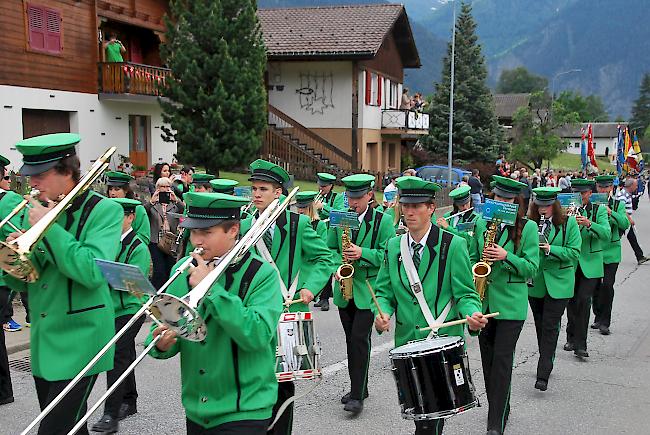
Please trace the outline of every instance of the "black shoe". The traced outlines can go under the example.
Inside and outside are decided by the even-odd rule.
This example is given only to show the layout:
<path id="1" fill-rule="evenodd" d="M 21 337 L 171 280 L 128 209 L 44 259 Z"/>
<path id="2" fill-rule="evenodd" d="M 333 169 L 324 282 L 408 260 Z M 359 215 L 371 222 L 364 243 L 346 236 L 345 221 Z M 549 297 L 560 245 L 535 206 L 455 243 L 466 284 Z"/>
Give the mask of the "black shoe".
<path id="1" fill-rule="evenodd" d="M 351 391 L 342 396 L 341 399 L 341 403 L 343 404 L 347 404 L 350 400 Z M 364 400 L 365 399 L 369 397 L 368 391 L 366 391 L 364 396 Z"/>
<path id="2" fill-rule="evenodd" d="M 600 325 L 599 330 L 602 335 L 610 335 L 611 333 L 609 327 L 604 325 Z"/>
<path id="3" fill-rule="evenodd" d="M 589 356 L 588 352 L 584 349 L 575 349 L 574 351 L 574 355 L 577 357 L 584 358 L 590 357 Z"/>
<path id="4" fill-rule="evenodd" d="M 650 260 L 650 257 L 645 256 L 637 260 L 638 265 L 644 264 L 646 262 Z"/>
<path id="5" fill-rule="evenodd" d="M 118 415 L 118 419 L 119 421 L 123 420 L 129 416 L 133 415 L 137 413 L 137 406 L 134 404 L 130 405 L 130 404 L 123 403 L 120 407 Z"/>
<path id="6" fill-rule="evenodd" d="M 323 303 L 323 301 L 324 300 L 320 299 L 312 305 L 315 307 L 321 307 Z"/>
<path id="7" fill-rule="evenodd" d="M 330 307 L 329 301 L 327 300 L 323 300 L 320 306 L 322 312 L 323 311 L 329 311 Z"/>
<path id="8" fill-rule="evenodd" d="M 104 414 L 98 422 L 93 425 L 91 430 L 94 432 L 105 433 L 110 434 L 117 433 L 119 428 L 119 424 L 118 419 L 113 418 L 107 414 Z"/>
<path id="9" fill-rule="evenodd" d="M 574 344 L 568 342 L 564 345 L 563 349 L 566 351 L 574 351 L 575 349 L 575 348 Z"/>
<path id="10" fill-rule="evenodd" d="M 14 398 L 13 396 L 10 396 L 0 399 L 0 405 L 2 405 L 9 404 L 14 402 Z"/>
<path id="11" fill-rule="evenodd" d="M 535 388 L 541 391 L 546 391 L 548 386 L 548 381 L 543 379 L 537 379 L 537 380 L 534 387 Z"/>
<path id="12" fill-rule="evenodd" d="M 599 329 L 601 325 L 600 322 L 595 322 L 589 326 L 591 327 L 589 328 L 594 329 Z"/>
<path id="13" fill-rule="evenodd" d="M 486 433 L 486 435 L 501 435 L 501 432 L 500 432 L 496 430 L 488 430 Z"/>
<path id="14" fill-rule="evenodd" d="M 363 400 L 357 400 L 351 399 L 344 405 L 344 410 L 352 413 L 355 415 L 357 415 L 362 412 L 363 408 Z"/>

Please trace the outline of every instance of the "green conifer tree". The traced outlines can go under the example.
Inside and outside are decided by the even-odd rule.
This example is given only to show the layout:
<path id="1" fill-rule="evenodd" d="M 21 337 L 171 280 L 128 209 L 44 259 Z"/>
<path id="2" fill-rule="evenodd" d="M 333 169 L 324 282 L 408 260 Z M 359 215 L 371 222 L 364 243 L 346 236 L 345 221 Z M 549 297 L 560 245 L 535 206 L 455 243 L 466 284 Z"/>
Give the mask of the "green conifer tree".
<path id="1" fill-rule="evenodd" d="M 257 17 L 255 0 L 171 0 L 170 5 L 171 17 L 166 19 L 167 40 L 161 49 L 162 58 L 172 71 L 173 78 L 167 81 L 164 94 L 170 101 L 161 100 L 164 122 L 169 123 L 172 128 L 163 128 L 163 140 L 176 141 L 178 146 L 177 159 L 181 162 L 204 166 L 208 172 L 218 174 L 219 169 L 228 169 L 247 164 L 256 157 L 267 121 L 266 95 L 263 78 L 266 65 L 266 54 Z"/>
<path id="2" fill-rule="evenodd" d="M 632 117 L 629 125 L 634 129 L 636 129 L 639 137 L 644 137 L 644 131 L 650 127 L 650 73 L 646 73 L 643 77 L 639 91 L 639 97 L 635 100 L 632 112 Z"/>
<path id="3" fill-rule="evenodd" d="M 456 22 L 455 71 L 453 144 L 453 158 L 466 161 L 495 160 L 499 152 L 503 151 L 504 145 L 503 132 L 497 121 L 494 110 L 492 94 L 486 84 L 487 70 L 476 33 L 476 24 L 471 13 L 472 9 L 470 5 L 464 3 Z M 429 107 L 430 119 L 429 134 L 422 139 L 425 146 L 434 155 L 447 155 L 451 59 L 451 42 L 443 62 L 442 80 L 435 87 L 435 92 Z"/>

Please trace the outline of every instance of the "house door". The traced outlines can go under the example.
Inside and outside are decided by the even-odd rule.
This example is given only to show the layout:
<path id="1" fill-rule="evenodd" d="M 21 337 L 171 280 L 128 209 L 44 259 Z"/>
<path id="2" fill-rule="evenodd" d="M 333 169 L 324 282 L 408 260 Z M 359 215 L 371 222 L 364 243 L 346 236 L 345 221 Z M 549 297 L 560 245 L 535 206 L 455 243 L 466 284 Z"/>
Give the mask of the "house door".
<path id="1" fill-rule="evenodd" d="M 141 115 L 129 115 L 129 157 L 135 169 L 147 170 L 149 166 L 150 136 L 150 117 Z"/>
<path id="2" fill-rule="evenodd" d="M 70 112 L 64 111 L 29 109 L 22 109 L 23 139 L 25 139 L 41 135 L 56 133 L 70 133 Z"/>

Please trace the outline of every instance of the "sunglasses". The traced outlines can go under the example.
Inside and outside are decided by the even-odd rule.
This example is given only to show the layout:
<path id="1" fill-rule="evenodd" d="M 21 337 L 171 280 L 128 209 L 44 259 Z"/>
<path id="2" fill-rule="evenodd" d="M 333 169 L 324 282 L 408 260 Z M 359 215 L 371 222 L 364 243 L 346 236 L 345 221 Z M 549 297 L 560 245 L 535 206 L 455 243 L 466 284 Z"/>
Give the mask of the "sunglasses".
<path id="1" fill-rule="evenodd" d="M 10 180 L 10 176 L 4 176 L 3 179 L 4 180 L 8 181 Z"/>

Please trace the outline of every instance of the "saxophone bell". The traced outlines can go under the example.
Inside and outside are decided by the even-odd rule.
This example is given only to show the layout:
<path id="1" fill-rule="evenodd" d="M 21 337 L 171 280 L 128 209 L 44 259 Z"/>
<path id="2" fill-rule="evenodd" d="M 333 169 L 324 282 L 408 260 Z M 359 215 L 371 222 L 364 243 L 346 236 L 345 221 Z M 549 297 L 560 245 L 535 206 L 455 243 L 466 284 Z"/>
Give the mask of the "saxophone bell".
<path id="1" fill-rule="evenodd" d="M 353 285 L 354 267 L 351 261 L 346 260 L 343 252 L 349 248 L 352 243 L 351 241 L 349 228 L 345 227 L 341 236 L 342 256 L 342 263 L 337 270 L 337 273 L 340 278 L 340 287 L 343 297 L 347 302 L 353 298 Z"/>
<path id="2" fill-rule="evenodd" d="M 487 248 L 495 244 L 496 239 L 497 229 L 501 222 L 495 219 L 491 221 L 485 234 L 485 241 L 483 250 L 480 261 L 474 264 L 472 268 L 473 280 L 478 294 L 481 301 L 485 299 L 488 284 L 487 279 L 491 272 L 491 267 L 492 261 L 487 260 L 486 254 L 485 252 Z"/>

